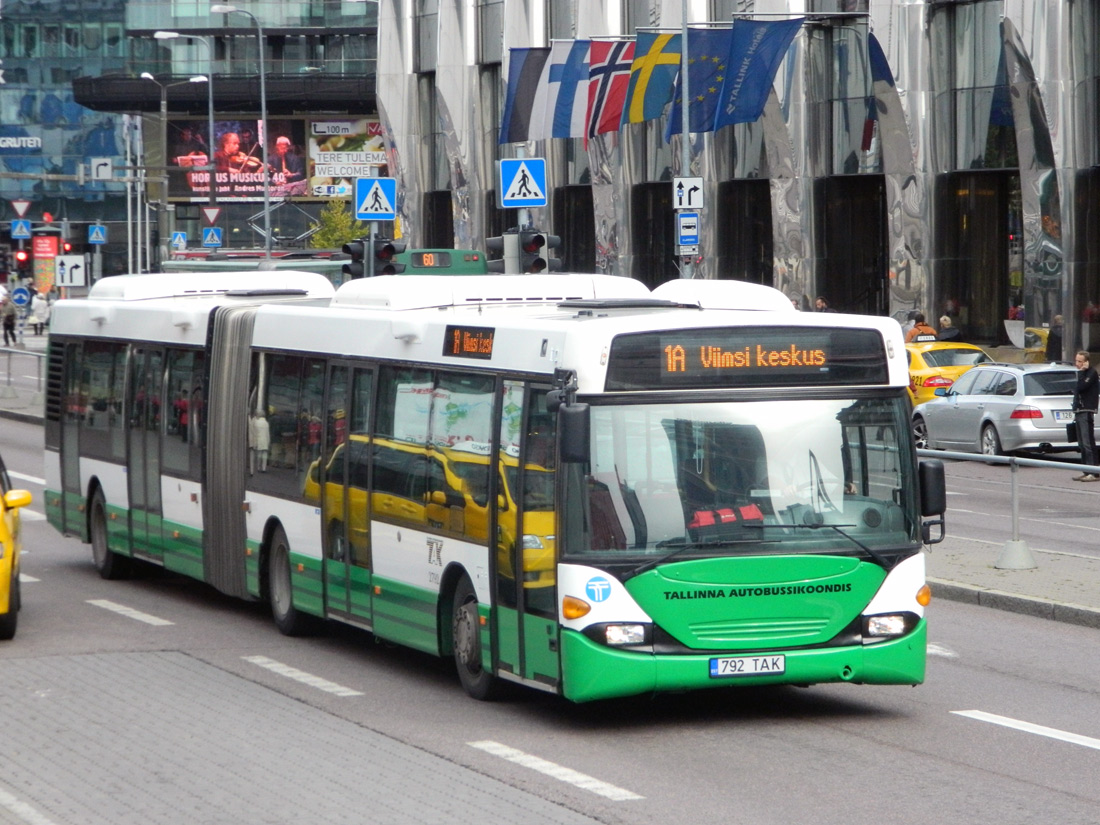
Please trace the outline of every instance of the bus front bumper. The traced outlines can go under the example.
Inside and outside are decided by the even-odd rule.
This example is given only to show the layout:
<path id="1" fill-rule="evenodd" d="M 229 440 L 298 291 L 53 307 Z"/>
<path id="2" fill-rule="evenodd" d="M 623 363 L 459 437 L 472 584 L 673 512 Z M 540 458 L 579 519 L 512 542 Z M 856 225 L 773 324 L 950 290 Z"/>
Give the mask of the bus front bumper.
<path id="1" fill-rule="evenodd" d="M 782 673 L 714 677 L 710 675 L 712 659 L 743 655 L 738 653 L 714 654 L 663 655 L 612 648 L 594 642 L 582 634 L 571 630 L 562 630 L 563 694 L 572 701 L 579 702 L 650 693 L 756 685 L 781 684 L 803 685 L 837 682 L 872 684 L 915 685 L 923 682 L 925 675 L 927 636 L 926 620 L 922 619 L 911 632 L 899 638 L 863 645 L 805 649 L 792 648 L 752 652 L 752 656 L 783 656 L 784 668 Z"/>

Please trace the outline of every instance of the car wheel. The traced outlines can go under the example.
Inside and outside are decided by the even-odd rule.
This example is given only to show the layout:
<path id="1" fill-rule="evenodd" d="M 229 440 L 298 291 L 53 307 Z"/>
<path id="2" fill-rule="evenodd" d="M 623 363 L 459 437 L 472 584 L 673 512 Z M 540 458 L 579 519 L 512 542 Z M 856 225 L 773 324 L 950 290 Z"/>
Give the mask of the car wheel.
<path id="1" fill-rule="evenodd" d="M 13 572 L 10 584 L 9 597 L 9 606 L 8 611 L 0 616 L 0 640 L 10 640 L 14 638 L 17 628 L 19 604 L 19 581 Z"/>
<path id="2" fill-rule="evenodd" d="M 981 451 L 983 455 L 992 456 L 1000 456 L 1004 454 L 1002 449 L 1000 440 L 995 427 L 991 424 L 986 424 L 981 431 L 980 444 Z"/>
<path id="3" fill-rule="evenodd" d="M 912 431 L 917 449 L 928 449 L 928 431 L 926 421 L 920 416 L 913 418 Z"/>

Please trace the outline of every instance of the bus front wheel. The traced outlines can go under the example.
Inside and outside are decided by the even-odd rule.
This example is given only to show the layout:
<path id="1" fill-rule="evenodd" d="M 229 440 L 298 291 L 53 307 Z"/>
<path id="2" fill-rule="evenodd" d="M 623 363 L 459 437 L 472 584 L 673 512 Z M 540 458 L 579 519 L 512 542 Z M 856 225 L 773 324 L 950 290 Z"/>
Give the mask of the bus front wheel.
<path id="1" fill-rule="evenodd" d="M 480 638 L 480 622 L 477 597 L 468 576 L 463 575 L 456 586 L 453 603 L 452 632 L 455 664 L 462 686 L 470 697 L 480 700 L 493 699 L 498 691 L 498 680 L 483 668 Z"/>
<path id="2" fill-rule="evenodd" d="M 114 580 L 126 577 L 130 571 L 130 560 L 109 549 L 106 509 L 102 491 L 98 489 L 93 496 L 90 514 L 90 530 L 93 561 L 98 572 L 103 579 Z"/>
<path id="3" fill-rule="evenodd" d="M 289 542 L 282 527 L 277 527 L 271 537 L 268 568 L 268 585 L 271 609 L 275 624 L 284 635 L 291 636 L 305 635 L 313 629 L 312 617 L 294 607 L 292 586 Z"/>

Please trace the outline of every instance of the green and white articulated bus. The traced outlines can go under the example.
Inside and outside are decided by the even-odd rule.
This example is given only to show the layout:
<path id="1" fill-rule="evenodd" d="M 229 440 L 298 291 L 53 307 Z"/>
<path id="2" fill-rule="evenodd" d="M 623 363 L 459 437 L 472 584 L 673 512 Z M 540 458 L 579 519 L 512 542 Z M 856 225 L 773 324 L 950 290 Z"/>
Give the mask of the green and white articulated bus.
<path id="1" fill-rule="evenodd" d="M 58 302 L 51 317 L 46 436 L 48 518 L 58 529 L 90 543 L 102 576 L 121 577 L 137 562 L 162 565 L 244 599 L 267 600 L 282 632 L 300 634 L 325 620 L 347 622 L 386 640 L 454 659 L 463 686 L 472 697 L 488 698 L 506 683 L 519 683 L 579 702 L 620 696 L 741 685 L 826 683 L 917 684 L 925 677 L 927 587 L 922 545 L 943 539 L 943 464 L 917 459 L 909 429 L 908 372 L 900 329 L 892 318 L 800 313 L 776 290 L 740 282 L 676 281 L 650 291 L 634 279 L 595 275 L 397 276 L 351 281 L 334 291 L 321 275 L 281 272 L 122 276 L 97 282 L 87 299 Z"/>

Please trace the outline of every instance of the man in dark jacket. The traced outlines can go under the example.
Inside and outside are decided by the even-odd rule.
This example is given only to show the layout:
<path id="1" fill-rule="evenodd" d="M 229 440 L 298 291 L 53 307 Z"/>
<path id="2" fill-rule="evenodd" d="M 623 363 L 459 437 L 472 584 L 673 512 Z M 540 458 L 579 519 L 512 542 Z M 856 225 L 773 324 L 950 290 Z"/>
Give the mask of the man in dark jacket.
<path id="1" fill-rule="evenodd" d="M 1090 366 L 1090 357 L 1088 351 L 1077 351 L 1075 358 L 1075 364 L 1078 370 L 1077 381 L 1073 396 L 1072 409 L 1075 414 L 1078 442 L 1084 465 L 1097 465 L 1097 457 L 1094 433 L 1094 420 L 1100 398 L 1100 379 L 1095 369 Z M 1077 481 L 1090 482 L 1100 481 L 1100 476 L 1094 473 L 1086 472 L 1073 479 Z"/>
<path id="2" fill-rule="evenodd" d="M 1056 361 L 1061 361 L 1063 357 L 1063 347 L 1064 319 L 1062 315 L 1055 315 L 1052 320 L 1052 323 L 1048 331 L 1048 336 L 1044 356 L 1045 360 L 1049 362 Z"/>

